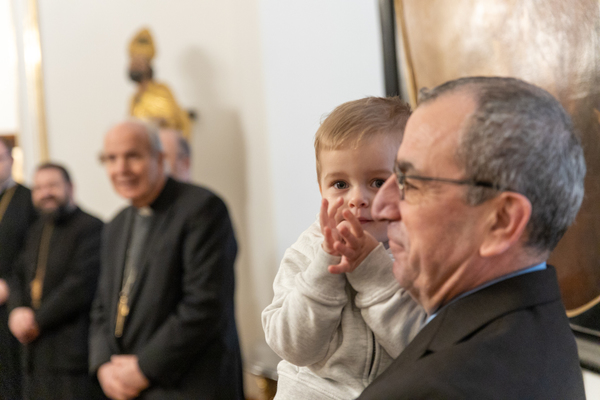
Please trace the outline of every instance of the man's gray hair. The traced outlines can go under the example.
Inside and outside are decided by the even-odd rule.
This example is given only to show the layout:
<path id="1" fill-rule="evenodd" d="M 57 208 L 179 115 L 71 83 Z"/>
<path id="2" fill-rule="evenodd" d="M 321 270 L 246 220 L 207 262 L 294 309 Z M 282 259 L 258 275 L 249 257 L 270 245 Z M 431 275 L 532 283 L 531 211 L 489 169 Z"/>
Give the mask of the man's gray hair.
<path id="1" fill-rule="evenodd" d="M 556 99 L 543 89 L 514 78 L 486 77 L 469 77 L 448 82 L 433 89 L 421 93 L 420 104 L 430 102 L 445 93 L 464 91 L 473 97 L 477 105 L 462 136 L 455 155 L 458 165 L 464 166 L 467 180 L 491 182 L 504 190 L 516 191 L 527 197 L 532 205 L 532 214 L 526 229 L 528 236 L 527 245 L 542 251 L 550 251 L 555 247 L 575 218 L 584 196 L 584 181 L 586 167 L 580 140 L 575 133 L 570 117 Z M 496 190 L 473 186 L 467 193 L 467 202 L 472 205 L 480 204 L 498 194 Z"/>
<path id="2" fill-rule="evenodd" d="M 151 154 L 156 155 L 163 152 L 163 147 L 160 140 L 159 132 L 159 128 L 156 124 L 151 121 L 146 120 L 137 118 L 128 118 L 127 122 L 138 125 L 143 128 L 143 129 L 148 136 L 148 140 L 150 145 Z"/>

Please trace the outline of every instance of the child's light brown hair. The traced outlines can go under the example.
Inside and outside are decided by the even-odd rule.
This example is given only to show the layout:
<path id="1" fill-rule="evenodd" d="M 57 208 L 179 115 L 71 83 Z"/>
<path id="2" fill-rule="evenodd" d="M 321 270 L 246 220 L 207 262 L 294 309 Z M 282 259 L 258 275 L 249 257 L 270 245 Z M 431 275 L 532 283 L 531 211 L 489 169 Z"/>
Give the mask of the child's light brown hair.
<path id="1" fill-rule="evenodd" d="M 409 105 L 397 97 L 369 97 L 344 103 L 333 110 L 323 121 L 316 133 L 314 142 L 316 157 L 317 176 L 320 180 L 320 168 L 319 155 L 321 150 L 333 150 L 351 147 L 356 148 L 364 141 L 376 135 L 382 134 L 397 138 L 399 144 L 402 140 L 405 127 L 411 112 Z"/>

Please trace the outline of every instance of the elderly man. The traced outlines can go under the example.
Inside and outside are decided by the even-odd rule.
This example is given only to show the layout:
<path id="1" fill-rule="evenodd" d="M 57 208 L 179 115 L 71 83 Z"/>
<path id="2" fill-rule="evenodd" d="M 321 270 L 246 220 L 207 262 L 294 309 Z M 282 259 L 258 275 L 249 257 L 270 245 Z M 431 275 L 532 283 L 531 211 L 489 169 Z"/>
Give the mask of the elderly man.
<path id="1" fill-rule="evenodd" d="M 169 176 L 177 180 L 184 182 L 189 182 L 191 179 L 190 173 L 191 165 L 191 152 L 189 144 L 179 131 L 167 128 L 160 129 L 160 140 L 165 156 L 165 160 L 168 168 Z"/>
<path id="2" fill-rule="evenodd" d="M 379 191 L 373 205 L 374 218 L 388 221 L 389 246 L 395 257 L 394 276 L 425 309 L 429 316 L 427 324 L 391 366 L 363 392 L 359 399 L 585 399 L 575 342 L 562 304 L 554 268 L 544 262 L 575 217 L 582 201 L 585 166 L 580 142 L 573 133 L 570 119 L 558 102 L 544 90 L 516 79 L 506 78 L 463 78 L 440 86 L 425 94 L 409 121 L 397 157 L 397 176 L 390 177 Z"/>
<path id="3" fill-rule="evenodd" d="M 100 399 L 104 397 L 98 383 L 88 375 L 88 336 L 90 320 L 89 314 L 100 269 L 100 244 L 103 222 L 84 212 L 76 206 L 70 177 L 64 166 L 48 163 L 37 167 L 32 192 L 33 204 L 42 216 L 30 229 L 11 281 L 9 326 L 13 334 L 25 347 L 24 356 L 25 378 L 25 399 Z"/>
<path id="4" fill-rule="evenodd" d="M 8 281 L 13 271 L 15 262 L 24 240 L 28 228 L 35 219 L 36 215 L 32 203 L 30 190 L 14 181 L 12 177 L 12 169 L 13 163 L 11 142 L 0 136 L 0 398 L 7 400 L 21 399 L 21 379 L 19 355 L 19 343 L 10 332 L 8 326 L 8 310 L 6 304 L 10 294 Z"/>
<path id="5" fill-rule="evenodd" d="M 115 191 L 131 203 L 106 226 L 104 233 L 101 277 L 92 312 L 90 368 L 97 375 L 106 396 L 115 399 L 243 399 L 240 350 L 234 317 L 234 261 L 237 249 L 233 231 L 226 207 L 221 199 L 206 189 L 176 181 L 164 175 L 164 159 L 156 126 L 133 120 L 115 126 L 106 134 L 102 159 Z"/>

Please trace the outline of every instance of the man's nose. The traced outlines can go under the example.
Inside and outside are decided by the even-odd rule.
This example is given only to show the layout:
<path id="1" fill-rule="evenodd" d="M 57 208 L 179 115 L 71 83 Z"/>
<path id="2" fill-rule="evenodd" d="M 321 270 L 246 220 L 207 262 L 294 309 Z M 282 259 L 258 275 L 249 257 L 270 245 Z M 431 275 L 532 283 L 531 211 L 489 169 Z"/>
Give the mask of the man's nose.
<path id="1" fill-rule="evenodd" d="M 113 170 L 118 173 L 123 173 L 127 171 L 129 167 L 129 164 L 126 157 L 117 157 L 114 162 L 113 166 Z"/>
<path id="2" fill-rule="evenodd" d="M 395 221 L 401 219 L 400 210 L 400 190 L 395 175 L 392 175 L 386 180 L 384 184 L 377 193 L 373 201 L 372 211 L 372 215 L 375 220 L 380 220 Z"/>

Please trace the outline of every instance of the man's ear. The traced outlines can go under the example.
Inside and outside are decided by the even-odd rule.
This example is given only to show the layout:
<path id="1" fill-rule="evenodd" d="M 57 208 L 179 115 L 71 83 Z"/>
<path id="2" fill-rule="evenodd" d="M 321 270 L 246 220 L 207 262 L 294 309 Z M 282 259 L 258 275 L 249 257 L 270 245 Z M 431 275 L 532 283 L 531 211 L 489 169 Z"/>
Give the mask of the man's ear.
<path id="1" fill-rule="evenodd" d="M 490 257 L 498 255 L 504 252 L 520 240 L 524 233 L 527 225 L 531 216 L 532 208 L 530 201 L 524 196 L 518 193 L 506 191 L 502 193 L 497 197 L 491 200 L 492 203 L 485 236 L 480 246 L 480 255 L 483 257 Z"/>
<path id="2" fill-rule="evenodd" d="M 186 170 L 192 169 L 191 168 L 191 158 L 189 157 L 184 157 L 182 161 Z"/>
<path id="3" fill-rule="evenodd" d="M 156 157 L 158 165 L 164 170 L 165 164 L 169 164 L 166 161 L 166 156 L 164 152 L 162 151 L 160 151 L 156 153 Z"/>
<path id="4" fill-rule="evenodd" d="M 67 192 L 68 200 L 70 203 L 74 203 L 75 199 L 74 200 L 75 186 L 73 182 L 70 183 L 67 183 Z"/>

